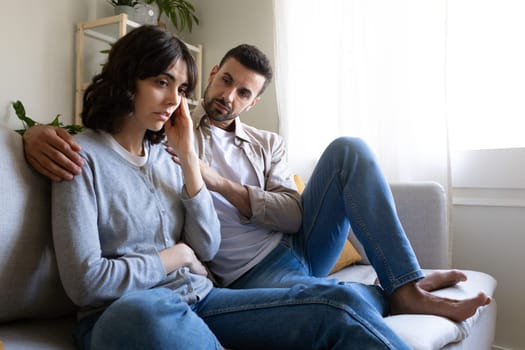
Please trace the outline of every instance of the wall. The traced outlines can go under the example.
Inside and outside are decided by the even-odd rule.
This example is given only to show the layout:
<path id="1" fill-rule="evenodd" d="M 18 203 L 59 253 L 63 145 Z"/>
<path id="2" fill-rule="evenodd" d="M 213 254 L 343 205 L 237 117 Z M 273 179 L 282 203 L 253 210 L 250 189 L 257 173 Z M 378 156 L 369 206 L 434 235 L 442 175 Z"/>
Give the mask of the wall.
<path id="1" fill-rule="evenodd" d="M 80 1 L 60 0 L 47 1 L 30 0 L 22 2 L 12 1 L 2 1 L 2 8 L 0 12 L 0 42 L 2 46 L 2 53 L 0 57 L 0 123 L 5 124 L 12 128 L 22 127 L 11 106 L 11 101 L 20 100 L 25 104 L 27 114 L 34 119 L 43 122 L 49 122 L 58 114 L 64 116 L 60 119 L 66 123 L 71 123 L 74 110 L 74 56 L 76 23 L 91 16 L 111 14 L 112 8 L 105 0 Z"/>
<path id="2" fill-rule="evenodd" d="M 453 262 L 455 267 L 480 270 L 492 274 L 498 281 L 498 287 L 496 291 L 496 297 L 498 304 L 498 318 L 495 343 L 503 349 L 525 349 L 525 334 L 522 330 L 525 319 L 525 304 L 521 302 L 525 288 L 525 279 L 522 271 L 525 264 L 525 256 L 522 251 L 525 246 L 525 178 L 523 174 L 525 170 L 525 163 L 516 160 L 525 159 L 525 148 L 509 148 L 503 149 L 460 151 L 453 152 L 451 166 L 452 170 L 453 202 L 451 221 L 453 236 Z"/>
<path id="3" fill-rule="evenodd" d="M 454 205 L 452 212 L 453 248 L 453 261 L 454 267 L 479 270 L 489 273 L 499 281 L 495 296 L 498 304 L 497 326 L 495 343 L 502 349 L 525 349 L 525 335 L 522 328 L 525 323 L 525 305 L 522 301 L 525 284 L 523 269 L 525 262 L 523 251 L 524 244 L 525 208 L 513 207 L 500 207 L 481 205 Z"/>
<path id="4" fill-rule="evenodd" d="M 85 4 L 62 0 L 47 2 L 32 0 L 22 4 L 15 1 L 4 1 L 0 13 L 0 40 L 3 49 L 0 59 L 0 122 L 16 128 L 21 127 L 12 111 L 10 101 L 20 100 L 25 104 L 28 114 L 35 119 L 45 121 L 50 120 L 57 114 L 71 115 L 73 110 L 73 94 L 74 24 L 86 10 Z"/>

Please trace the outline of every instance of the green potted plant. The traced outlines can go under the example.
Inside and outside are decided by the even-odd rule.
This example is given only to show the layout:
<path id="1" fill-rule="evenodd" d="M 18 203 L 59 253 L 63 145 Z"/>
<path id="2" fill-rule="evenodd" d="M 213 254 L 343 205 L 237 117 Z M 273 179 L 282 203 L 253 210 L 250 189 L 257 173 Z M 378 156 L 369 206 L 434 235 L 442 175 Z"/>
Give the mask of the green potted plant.
<path id="1" fill-rule="evenodd" d="M 140 3 L 136 0 L 108 0 L 108 2 L 115 8 L 115 12 L 116 16 L 118 14 L 125 13 L 127 14 L 129 19 L 133 20 L 134 18 L 135 10 L 134 8 Z"/>
<path id="2" fill-rule="evenodd" d="M 183 31 L 187 27 L 191 33 L 194 24 L 199 25 L 199 20 L 195 14 L 195 9 L 191 2 L 187 0 L 143 0 L 147 4 L 156 4 L 158 8 L 157 21 L 160 22 L 161 15 L 165 13 L 173 25 L 178 31 Z"/>

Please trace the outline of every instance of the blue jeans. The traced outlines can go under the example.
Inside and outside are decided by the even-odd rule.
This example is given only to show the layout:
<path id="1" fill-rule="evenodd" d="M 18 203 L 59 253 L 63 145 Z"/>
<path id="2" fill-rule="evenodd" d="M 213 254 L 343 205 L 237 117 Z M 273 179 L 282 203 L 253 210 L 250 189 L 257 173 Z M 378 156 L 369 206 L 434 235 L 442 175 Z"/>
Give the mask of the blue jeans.
<path id="1" fill-rule="evenodd" d="M 390 188 L 383 176 L 371 151 L 363 141 L 356 138 L 342 137 L 333 141 L 323 153 L 302 195 L 303 213 L 303 223 L 300 231 L 295 234 L 285 236 L 281 242 L 266 258 L 228 287 L 237 289 L 267 287 L 286 287 L 301 283 L 310 285 L 321 284 L 331 284 L 339 288 L 357 289 L 355 284 L 329 281 L 325 278 L 335 263 L 347 238 L 350 225 L 356 236 L 362 244 L 370 261 L 376 272 L 383 289 L 382 293 L 375 292 L 376 286 L 368 286 L 360 285 L 359 290 L 370 290 L 362 293 L 373 308 L 362 308 L 362 317 L 366 319 L 389 313 L 386 297 L 399 287 L 407 283 L 421 279 L 424 275 L 398 218 Z"/>
<path id="2" fill-rule="evenodd" d="M 335 289 L 325 285 L 308 286 L 297 285 L 291 288 L 283 288 L 236 290 L 215 288 L 205 299 L 193 305 L 189 305 L 181 300 L 180 296 L 165 288 L 160 288 L 128 293 L 113 303 L 102 313 L 83 319 L 76 330 L 75 337 L 77 346 L 82 349 L 125 350 L 144 349 L 152 350 L 179 349 L 222 349 L 221 345 L 233 349 L 273 349 L 301 349 L 408 349 L 387 326 L 383 325 L 372 317 L 362 318 L 363 310 L 372 307 L 364 300 L 356 300 L 349 289 Z"/>

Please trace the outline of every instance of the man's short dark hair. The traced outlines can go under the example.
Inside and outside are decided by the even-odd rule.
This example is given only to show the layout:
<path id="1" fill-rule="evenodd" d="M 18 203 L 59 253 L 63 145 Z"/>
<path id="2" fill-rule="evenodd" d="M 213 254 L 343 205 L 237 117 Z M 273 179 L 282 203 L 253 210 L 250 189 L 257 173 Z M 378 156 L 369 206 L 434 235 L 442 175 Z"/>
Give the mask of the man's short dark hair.
<path id="1" fill-rule="evenodd" d="M 265 54 L 255 46 L 247 44 L 241 44 L 229 50 L 225 55 L 220 62 L 219 67 L 221 67 L 228 58 L 233 58 L 247 68 L 256 72 L 265 77 L 265 82 L 258 95 L 262 94 L 271 81 L 273 74 L 272 68 L 269 60 Z"/>

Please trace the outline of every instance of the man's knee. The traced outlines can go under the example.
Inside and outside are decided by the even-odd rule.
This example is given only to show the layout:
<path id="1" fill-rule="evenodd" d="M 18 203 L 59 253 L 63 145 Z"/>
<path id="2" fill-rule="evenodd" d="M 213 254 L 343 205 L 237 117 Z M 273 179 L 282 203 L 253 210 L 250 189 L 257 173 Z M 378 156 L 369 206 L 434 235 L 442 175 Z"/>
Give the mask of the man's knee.
<path id="1" fill-rule="evenodd" d="M 327 148 L 331 152 L 337 152 L 337 154 L 348 154 L 365 156 L 369 156 L 372 154 L 370 149 L 367 143 L 363 139 L 356 137 L 342 136 L 333 140 Z"/>

